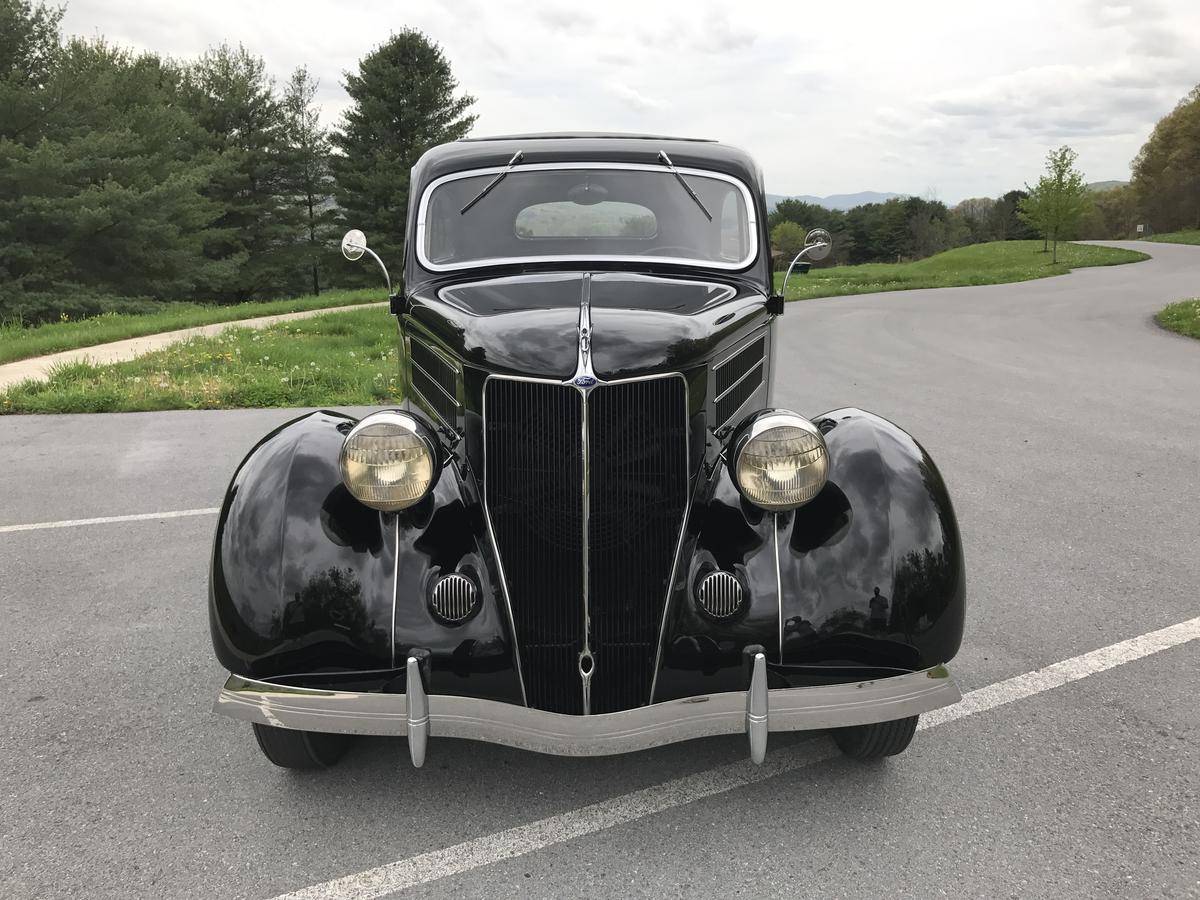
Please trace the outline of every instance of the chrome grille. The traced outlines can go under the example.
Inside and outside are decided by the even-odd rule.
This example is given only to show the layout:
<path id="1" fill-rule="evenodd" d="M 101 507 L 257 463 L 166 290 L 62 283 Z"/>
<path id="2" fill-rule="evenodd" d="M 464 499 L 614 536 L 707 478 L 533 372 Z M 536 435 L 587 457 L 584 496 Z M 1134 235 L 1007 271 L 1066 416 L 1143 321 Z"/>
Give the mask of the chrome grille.
<path id="1" fill-rule="evenodd" d="M 728 572 L 718 571 L 709 574 L 701 580 L 697 593 L 697 601 L 701 609 L 715 619 L 727 619 L 738 613 L 742 608 L 744 596 L 741 584 L 735 576 Z"/>
<path id="2" fill-rule="evenodd" d="M 467 577 L 456 572 L 442 577 L 436 582 L 431 593 L 430 604 L 435 616 L 446 622 L 456 624 L 464 621 L 474 614 L 478 606 L 477 586 Z"/>
<path id="3" fill-rule="evenodd" d="M 589 712 L 604 713 L 648 703 L 664 606 L 687 497 L 687 390 L 683 378 L 672 376 L 598 386 L 586 396 L 572 386 L 492 377 L 485 386 L 485 497 L 508 587 L 528 702 L 536 708 L 575 714 L 583 712 L 579 656 L 587 628 L 593 662 Z M 587 619 L 584 614 L 583 431 L 585 408 L 589 445 L 588 502 Z"/>
<path id="4" fill-rule="evenodd" d="M 591 442 L 589 608 L 595 670 L 591 683 L 591 713 L 606 713 L 639 706 L 648 702 L 665 599 L 687 495 L 687 436 L 686 387 L 682 378 L 672 377 L 634 381 L 598 388 L 589 395 L 588 408 Z"/>
<path id="5" fill-rule="evenodd" d="M 484 389 L 485 446 L 485 497 L 511 604 L 527 699 L 532 707 L 551 711 L 578 714 L 583 712 L 577 664 L 584 634 L 582 555 L 582 459 L 580 450 L 582 415 L 581 395 L 574 387 L 490 377 Z"/>

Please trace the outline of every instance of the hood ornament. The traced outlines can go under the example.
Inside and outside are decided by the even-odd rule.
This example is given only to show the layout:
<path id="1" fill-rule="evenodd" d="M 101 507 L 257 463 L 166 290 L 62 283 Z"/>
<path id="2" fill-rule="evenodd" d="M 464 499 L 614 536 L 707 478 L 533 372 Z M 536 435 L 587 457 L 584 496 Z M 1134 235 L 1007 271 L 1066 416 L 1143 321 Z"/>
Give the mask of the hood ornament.
<path id="1" fill-rule="evenodd" d="M 595 373 L 592 366 L 590 341 L 591 335 L 590 301 L 591 273 L 584 273 L 582 283 L 578 331 L 578 345 L 577 366 L 573 377 L 568 383 L 581 390 L 585 395 L 600 382 Z"/>

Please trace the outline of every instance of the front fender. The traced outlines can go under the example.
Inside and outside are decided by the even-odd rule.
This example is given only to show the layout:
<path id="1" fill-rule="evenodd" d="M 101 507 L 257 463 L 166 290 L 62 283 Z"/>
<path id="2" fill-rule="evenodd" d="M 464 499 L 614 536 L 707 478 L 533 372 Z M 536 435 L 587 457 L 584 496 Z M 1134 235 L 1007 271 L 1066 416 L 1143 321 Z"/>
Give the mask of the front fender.
<path id="1" fill-rule="evenodd" d="M 757 644 L 765 650 L 772 687 L 800 686 L 919 670 L 949 661 L 959 649 L 964 624 L 965 570 L 958 527 L 949 495 L 933 461 L 911 436 L 883 418 L 855 409 L 841 409 L 814 418 L 826 438 L 830 461 L 828 484 L 812 502 L 792 512 L 771 515 L 743 500 L 724 462 L 714 466 L 692 509 L 679 574 L 673 587 L 655 701 L 745 687 L 744 649 Z M 733 620 L 715 622 L 698 612 L 694 592 L 701 576 L 717 568 L 737 575 L 748 595 L 745 611 Z"/>
<path id="2" fill-rule="evenodd" d="M 452 462 L 441 475 L 430 495 L 412 508 L 394 514 L 378 512 L 356 501 L 342 485 L 337 459 L 345 435 L 357 420 L 339 413 L 323 411 L 297 418 L 266 436 L 241 463 L 229 487 L 219 517 L 210 572 L 209 608 L 212 638 L 217 657 L 230 672 L 253 678 L 362 683 L 385 689 L 404 690 L 404 665 L 410 651 L 428 651 L 427 676 L 430 691 L 521 702 L 509 627 L 473 479 Z M 445 625 L 435 619 L 426 601 L 435 579 L 449 572 L 467 573 L 480 589 L 480 611 L 461 625 Z"/>
<path id="3" fill-rule="evenodd" d="M 779 558 L 782 593 L 782 660 L 789 665 L 863 665 L 906 670 L 923 669 L 952 659 L 960 647 L 965 615 L 965 567 L 957 521 L 946 486 L 931 458 L 911 436 L 889 421 L 858 409 L 838 409 L 813 420 L 825 435 L 831 462 L 828 485 L 815 500 L 779 521 Z"/>
<path id="4" fill-rule="evenodd" d="M 217 658 L 231 672 L 256 678 L 344 670 L 391 669 L 391 624 L 395 553 L 395 518 L 360 505 L 343 487 L 337 470 L 337 456 L 345 433 L 356 420 L 338 413 L 316 412 L 287 423 L 263 438 L 240 464 L 227 491 L 218 520 L 209 580 L 210 627 Z"/>

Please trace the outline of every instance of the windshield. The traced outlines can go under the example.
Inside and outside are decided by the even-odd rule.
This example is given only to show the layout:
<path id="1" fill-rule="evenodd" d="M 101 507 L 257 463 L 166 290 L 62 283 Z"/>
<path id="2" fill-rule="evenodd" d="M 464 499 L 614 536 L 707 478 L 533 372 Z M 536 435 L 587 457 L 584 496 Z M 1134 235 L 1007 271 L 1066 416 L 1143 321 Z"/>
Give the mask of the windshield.
<path id="1" fill-rule="evenodd" d="M 501 169 L 478 170 L 437 180 L 425 191 L 418 216 L 418 254 L 423 265 L 437 272 L 499 263 L 571 260 L 618 260 L 682 263 L 722 269 L 741 269 L 753 262 L 756 254 L 756 232 L 749 191 L 738 181 L 725 175 L 689 169 L 678 169 L 687 186 L 667 167 L 597 164 L 573 166 L 514 166 L 497 182 Z"/>

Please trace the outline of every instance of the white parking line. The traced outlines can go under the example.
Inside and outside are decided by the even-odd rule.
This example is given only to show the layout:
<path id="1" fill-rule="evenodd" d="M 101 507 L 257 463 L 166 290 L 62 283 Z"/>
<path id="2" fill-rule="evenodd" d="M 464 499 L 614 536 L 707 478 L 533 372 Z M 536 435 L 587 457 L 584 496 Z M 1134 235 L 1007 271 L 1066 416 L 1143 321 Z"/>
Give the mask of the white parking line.
<path id="1" fill-rule="evenodd" d="M 796 744 L 767 754 L 766 762 L 758 768 L 748 761 L 724 765 L 619 796 L 547 818 L 285 894 L 273 900 L 335 900 L 376 898 L 525 854 L 780 775 L 837 756 L 827 741 Z M 1008 704 L 1200 638 L 1200 616 L 1189 620 L 1093 651 L 967 693 L 959 704 L 923 716 L 920 727 L 928 729 Z"/>
<path id="2" fill-rule="evenodd" d="M 0 533 L 7 533 L 103 524 L 151 520 L 158 520 L 219 514 L 220 508 L 203 508 L 197 509 L 181 510 L 80 519 L 48 522 L 7 525 L 0 526 Z"/>

